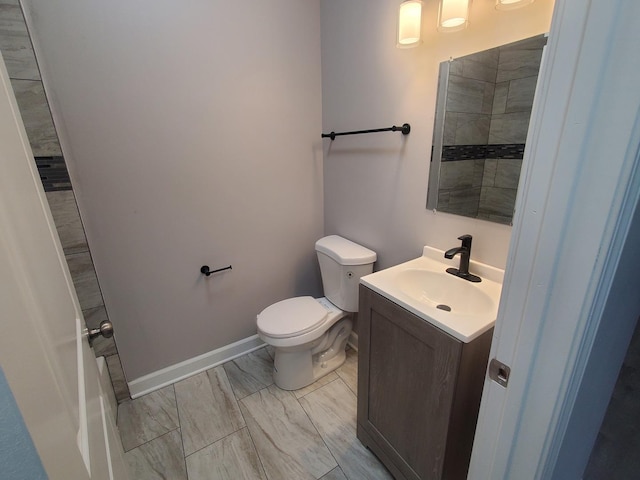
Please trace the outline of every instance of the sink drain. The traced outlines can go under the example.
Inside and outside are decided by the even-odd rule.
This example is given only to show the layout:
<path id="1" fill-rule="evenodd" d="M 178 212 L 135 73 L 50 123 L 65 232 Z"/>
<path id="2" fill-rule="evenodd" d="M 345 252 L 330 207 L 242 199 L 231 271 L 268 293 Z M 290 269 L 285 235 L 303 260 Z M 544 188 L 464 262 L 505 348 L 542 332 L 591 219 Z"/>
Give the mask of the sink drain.
<path id="1" fill-rule="evenodd" d="M 447 305 L 443 304 L 440 304 L 436 306 L 436 308 L 449 312 L 451 311 L 451 307 Z"/>

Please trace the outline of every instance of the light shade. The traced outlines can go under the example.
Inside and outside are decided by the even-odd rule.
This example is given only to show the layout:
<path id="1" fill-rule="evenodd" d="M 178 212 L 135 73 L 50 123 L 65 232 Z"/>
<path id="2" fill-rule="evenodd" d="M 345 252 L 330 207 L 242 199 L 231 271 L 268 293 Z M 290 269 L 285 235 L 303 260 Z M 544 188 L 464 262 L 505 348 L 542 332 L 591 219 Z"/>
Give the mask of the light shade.
<path id="1" fill-rule="evenodd" d="M 441 0 L 440 2 L 438 18 L 438 30 L 445 32 L 452 32 L 464 29 L 468 26 L 469 6 L 469 0 Z"/>
<path id="2" fill-rule="evenodd" d="M 499 10 L 507 10 L 519 8 L 531 4 L 536 0 L 496 0 L 495 8 Z"/>
<path id="3" fill-rule="evenodd" d="M 416 46 L 421 43 L 421 27 L 422 5 L 422 1 L 418 0 L 407 0 L 402 2 L 399 8 L 398 18 L 397 39 L 397 47 L 402 48 L 408 48 Z"/>

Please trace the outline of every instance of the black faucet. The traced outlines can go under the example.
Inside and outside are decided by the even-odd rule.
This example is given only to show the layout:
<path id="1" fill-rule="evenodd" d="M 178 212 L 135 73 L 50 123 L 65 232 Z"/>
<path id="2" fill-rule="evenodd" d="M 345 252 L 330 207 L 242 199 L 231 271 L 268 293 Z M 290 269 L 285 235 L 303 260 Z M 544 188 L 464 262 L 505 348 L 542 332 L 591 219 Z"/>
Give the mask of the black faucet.
<path id="1" fill-rule="evenodd" d="M 472 282 L 476 283 L 481 281 L 481 278 L 473 274 L 469 273 L 469 264 L 471 251 L 472 235 L 466 234 L 457 238 L 462 241 L 461 246 L 450 249 L 445 252 L 444 257 L 451 260 L 455 255 L 460 254 L 460 261 L 459 268 L 447 268 L 446 271 L 451 274 Z"/>

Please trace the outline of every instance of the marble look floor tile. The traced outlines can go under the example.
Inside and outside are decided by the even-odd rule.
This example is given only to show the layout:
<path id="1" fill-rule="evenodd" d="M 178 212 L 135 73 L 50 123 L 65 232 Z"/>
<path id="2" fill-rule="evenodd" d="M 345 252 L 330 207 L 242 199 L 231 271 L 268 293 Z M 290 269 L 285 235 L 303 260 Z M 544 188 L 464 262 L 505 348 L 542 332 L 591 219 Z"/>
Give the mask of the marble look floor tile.
<path id="1" fill-rule="evenodd" d="M 348 479 L 392 479 L 393 477 L 372 453 L 362 445 L 356 437 L 356 397 L 342 380 L 337 380 L 301 398 L 300 403 L 311 419 Z"/>
<path id="2" fill-rule="evenodd" d="M 292 393 L 280 389 L 273 385 L 241 400 L 241 409 L 260 458 L 269 479 L 318 479 L 336 467 L 336 463 L 317 431 Z"/>
<path id="3" fill-rule="evenodd" d="M 130 394 L 127 382 L 124 374 L 119 355 L 111 355 L 105 358 L 116 398 L 119 403 L 130 399 Z"/>
<path id="4" fill-rule="evenodd" d="M 61 243 L 65 254 L 70 254 L 84 252 L 88 251 L 88 246 L 73 191 L 68 190 L 66 191 L 55 191 L 47 192 L 46 195 Z"/>
<path id="5" fill-rule="evenodd" d="M 175 384 L 176 398 L 185 451 L 185 455 L 189 455 L 194 452 L 203 448 L 244 427 L 245 423 L 223 367 L 219 366 L 179 382 Z"/>
<path id="6" fill-rule="evenodd" d="M 265 348 L 265 349 L 273 361 L 275 358 L 275 347 L 271 346 L 272 345 L 267 345 Z"/>
<path id="7" fill-rule="evenodd" d="M 138 480 L 187 480 L 187 474 L 181 441 L 180 430 L 174 430 L 136 448 L 126 453 L 125 454 L 125 460 L 129 468 L 130 479 Z"/>
<path id="8" fill-rule="evenodd" d="M 244 428 L 187 457 L 186 462 L 189 480 L 265 480 L 267 479 L 250 436 L 246 428 Z"/>
<path id="9" fill-rule="evenodd" d="M 335 371 L 322 377 L 315 382 L 307 386 L 297 390 L 293 391 L 294 395 L 298 399 L 335 380 L 339 378 Z"/>
<path id="10" fill-rule="evenodd" d="M 273 382 L 273 360 L 265 348 L 260 349 L 236 359 L 223 365 L 233 389 L 235 395 L 237 399 L 241 399 L 258 391 L 272 384 Z"/>
<path id="11" fill-rule="evenodd" d="M 347 478 L 344 474 L 340 467 L 337 467 L 322 477 L 321 478 L 320 480 L 347 480 Z"/>
<path id="12" fill-rule="evenodd" d="M 358 363 L 358 352 L 350 347 L 346 353 L 346 359 L 342 366 L 336 370 L 337 375 L 341 378 L 353 393 L 357 396 L 357 385 Z"/>
<path id="13" fill-rule="evenodd" d="M 118 425 L 125 451 L 129 450 L 145 443 L 178 428 L 178 415 L 173 384 L 138 398 L 120 404 L 118 408 Z"/>

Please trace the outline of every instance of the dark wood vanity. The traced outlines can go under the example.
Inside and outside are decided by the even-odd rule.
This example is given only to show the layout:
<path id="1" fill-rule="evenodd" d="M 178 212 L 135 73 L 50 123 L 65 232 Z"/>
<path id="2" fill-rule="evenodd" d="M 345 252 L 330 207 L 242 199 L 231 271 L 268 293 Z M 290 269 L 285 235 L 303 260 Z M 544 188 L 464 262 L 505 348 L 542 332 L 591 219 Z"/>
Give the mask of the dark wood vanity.
<path id="1" fill-rule="evenodd" d="M 360 284 L 358 324 L 359 329 L 357 436 L 384 464 L 396 479 L 446 480 L 466 479 L 492 336 L 493 328 L 468 343 L 464 343 L 368 288 Z"/>

